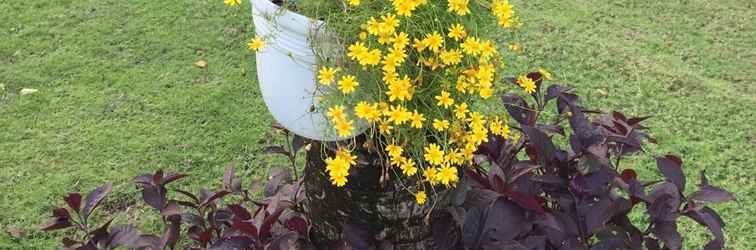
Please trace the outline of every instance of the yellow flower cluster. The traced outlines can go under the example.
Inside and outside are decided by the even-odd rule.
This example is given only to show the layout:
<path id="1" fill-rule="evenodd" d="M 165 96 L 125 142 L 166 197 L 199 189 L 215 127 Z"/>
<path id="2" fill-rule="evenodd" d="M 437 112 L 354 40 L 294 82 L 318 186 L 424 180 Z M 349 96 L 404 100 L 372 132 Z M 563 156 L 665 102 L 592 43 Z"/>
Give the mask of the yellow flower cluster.
<path id="1" fill-rule="evenodd" d="M 469 4 L 469 0 L 448 0 L 448 11 L 456 13 L 457 15 L 464 16 L 470 13 L 470 10 L 468 4 Z"/>
<path id="2" fill-rule="evenodd" d="M 340 105 L 336 105 L 328 109 L 327 115 L 333 123 L 337 133 L 341 137 L 347 137 L 352 135 L 353 127 L 353 121 L 348 119 L 345 112 L 344 107 Z"/>
<path id="3" fill-rule="evenodd" d="M 241 4 L 241 0 L 224 0 L 224 4 L 225 4 L 229 6 L 237 6 Z"/>
<path id="4" fill-rule="evenodd" d="M 397 14 L 398 15 L 407 17 L 412 16 L 412 12 L 418 7 L 427 3 L 427 0 L 392 0 L 392 5 L 394 8 Z"/>
<path id="5" fill-rule="evenodd" d="M 478 147 L 493 135 L 512 140 L 516 135 L 510 130 L 507 117 L 494 114 L 483 115 L 483 111 L 475 109 L 476 103 L 490 98 L 495 92 L 494 84 L 502 77 L 496 72 L 504 67 L 503 59 L 494 41 L 486 37 L 477 36 L 477 28 L 468 30 L 461 18 L 477 15 L 478 8 L 471 6 L 482 1 L 458 0 L 447 0 L 445 8 L 454 18 L 451 23 L 432 18 L 433 30 L 415 30 L 425 19 L 410 19 L 424 17 L 424 6 L 438 4 L 423 0 L 389 0 L 388 12 L 365 18 L 355 39 L 349 42 L 346 51 L 347 62 L 339 62 L 338 66 L 322 66 L 318 71 L 317 82 L 326 90 L 326 98 L 331 97 L 327 114 L 339 136 L 346 137 L 352 135 L 355 121 L 366 124 L 379 133 L 367 133 L 385 149 L 387 163 L 398 170 L 408 180 L 417 180 L 415 197 L 418 204 L 424 204 L 428 198 L 426 192 L 428 185 L 455 186 L 459 181 L 460 169 L 470 164 Z M 327 170 L 334 185 L 345 186 L 348 171 L 354 160 L 348 151 L 340 149 L 336 157 L 327 159 Z M 516 23 L 512 7 L 507 0 L 490 0 L 490 14 L 501 27 L 513 27 Z M 348 0 L 351 6 L 360 6 L 360 0 Z M 523 78 L 521 85 L 527 91 L 531 90 Z"/>
<path id="6" fill-rule="evenodd" d="M 504 28 L 508 28 L 513 26 L 514 22 L 513 18 L 514 16 L 514 11 L 508 0 L 493 0 L 491 6 L 493 14 L 497 17 L 499 25 Z"/>
<path id="7" fill-rule="evenodd" d="M 326 159 L 326 171 L 329 175 L 329 179 L 334 186 L 341 187 L 346 185 L 350 167 L 355 165 L 356 156 L 351 155 L 351 154 L 347 149 L 339 148 L 336 153 L 334 157 Z"/>

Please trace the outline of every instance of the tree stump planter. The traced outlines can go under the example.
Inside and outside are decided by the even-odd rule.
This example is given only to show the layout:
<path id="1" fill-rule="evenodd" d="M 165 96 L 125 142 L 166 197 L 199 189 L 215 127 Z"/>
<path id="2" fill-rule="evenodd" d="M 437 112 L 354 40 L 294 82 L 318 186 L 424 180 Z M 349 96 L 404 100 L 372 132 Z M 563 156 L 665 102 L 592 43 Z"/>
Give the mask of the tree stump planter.
<path id="1" fill-rule="evenodd" d="M 352 151 L 358 158 L 357 166 L 352 167 L 347 185 L 343 187 L 337 187 L 331 184 L 325 169 L 325 163 L 323 159 L 332 156 L 334 152 L 321 143 L 313 142 L 311 149 L 307 153 L 307 161 L 305 169 L 304 184 L 307 198 L 306 205 L 312 224 L 311 234 L 315 245 L 320 249 L 331 249 L 340 244 L 344 244 L 343 239 L 358 238 L 367 239 L 364 245 L 354 247 L 358 249 L 435 249 L 431 236 L 431 221 L 439 214 L 433 211 L 442 210 L 445 206 L 439 203 L 434 206 L 431 200 L 423 205 L 418 205 L 413 195 L 405 190 L 401 190 L 400 184 L 389 180 L 384 188 L 379 184 L 382 168 L 378 155 L 361 148 Z"/>

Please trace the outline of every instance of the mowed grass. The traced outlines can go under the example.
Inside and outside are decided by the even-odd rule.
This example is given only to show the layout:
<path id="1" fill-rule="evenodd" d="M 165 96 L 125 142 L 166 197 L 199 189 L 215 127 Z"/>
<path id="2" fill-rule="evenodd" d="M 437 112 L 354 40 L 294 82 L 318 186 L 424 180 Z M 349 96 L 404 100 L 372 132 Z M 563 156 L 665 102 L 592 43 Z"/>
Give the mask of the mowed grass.
<path id="1" fill-rule="evenodd" d="M 264 106 L 255 81 L 254 56 L 243 48 L 252 31 L 247 3 L 240 8 L 226 8 L 221 1 L 113 1 L 39 0 L 35 1 L 0 1 L 0 94 L 0 229 L 21 228 L 26 234 L 20 240 L 0 231 L 0 249 L 56 249 L 56 234 L 41 233 L 38 228 L 53 207 L 61 204 L 61 197 L 70 191 L 88 191 L 107 181 L 114 181 L 114 191 L 100 212 L 126 221 L 149 211 L 138 203 L 140 194 L 131 182 L 132 176 L 160 169 L 184 172 L 193 175 L 184 185 L 216 186 L 227 163 L 236 162 L 248 178 L 265 175 L 269 160 L 260 153 L 272 119 Z M 755 213 L 756 139 L 756 31 L 754 2 L 742 0 L 702 1 L 594 1 L 568 0 L 564 1 L 513 1 L 526 25 L 522 35 L 526 61 L 552 70 L 559 80 L 577 88 L 587 105 L 622 111 L 631 115 L 654 115 L 647 123 L 659 144 L 649 146 L 647 154 L 624 161 L 622 166 L 636 168 L 647 178 L 655 176 L 654 155 L 673 153 L 682 155 L 689 178 L 687 193 L 694 191 L 699 171 L 705 169 L 712 183 L 736 192 L 739 202 L 716 206 L 727 223 L 728 249 L 756 249 Z M 699 249 L 710 238 L 689 219 L 682 228 L 687 249 Z M 40 91 L 23 97 L 18 94 L 22 88 L 34 88 Z M 209 62 L 206 69 L 193 66 L 198 59 Z"/>

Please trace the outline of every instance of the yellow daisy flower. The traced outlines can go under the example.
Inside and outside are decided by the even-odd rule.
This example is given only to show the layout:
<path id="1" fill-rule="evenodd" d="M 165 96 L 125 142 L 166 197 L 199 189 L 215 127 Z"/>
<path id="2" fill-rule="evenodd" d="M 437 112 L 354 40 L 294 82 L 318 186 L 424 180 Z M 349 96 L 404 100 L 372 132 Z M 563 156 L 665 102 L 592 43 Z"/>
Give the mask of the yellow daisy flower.
<path id="1" fill-rule="evenodd" d="M 336 73 L 340 70 L 336 68 L 322 67 L 319 71 L 318 77 L 319 81 L 320 84 L 328 86 L 329 85 L 335 81 L 335 79 Z"/>
<path id="2" fill-rule="evenodd" d="M 355 77 L 351 75 L 345 75 L 347 76 L 342 76 L 340 80 L 338 82 L 338 87 L 341 92 L 345 94 L 347 94 L 351 93 L 355 91 L 357 86 L 359 86 L 359 82 L 357 82 Z"/>
<path id="3" fill-rule="evenodd" d="M 248 42 L 248 46 L 250 50 L 257 51 L 255 52 L 262 50 L 265 46 L 265 41 L 260 37 L 254 37 Z"/>
<path id="4" fill-rule="evenodd" d="M 534 81 L 528 77 L 524 75 L 522 75 L 518 77 L 517 81 L 519 86 L 523 88 L 526 92 L 530 94 L 534 93 L 536 89 L 536 85 Z"/>

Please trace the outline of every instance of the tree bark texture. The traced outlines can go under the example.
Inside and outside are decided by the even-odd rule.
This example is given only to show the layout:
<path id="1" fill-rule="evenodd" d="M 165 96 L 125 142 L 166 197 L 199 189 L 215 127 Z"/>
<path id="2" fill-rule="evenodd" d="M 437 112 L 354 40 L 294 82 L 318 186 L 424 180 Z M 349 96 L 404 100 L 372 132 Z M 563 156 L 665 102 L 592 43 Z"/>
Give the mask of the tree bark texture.
<path id="1" fill-rule="evenodd" d="M 371 240 L 369 249 L 434 249 L 431 234 L 431 227 L 425 217 L 430 211 L 439 209 L 439 205 L 432 209 L 432 202 L 428 202 L 424 205 L 418 205 L 410 192 L 403 190 L 397 181 L 388 180 L 383 188 L 380 182 L 383 168 L 378 155 L 360 147 L 352 153 L 358 157 L 357 166 L 351 167 L 347 185 L 341 188 L 332 185 L 326 172 L 324 159 L 333 156 L 334 152 L 321 143 L 313 142 L 312 147 L 308 152 L 304 178 L 308 212 L 312 223 L 312 232 L 314 240 L 319 249 L 329 249 L 345 238 L 344 228 L 346 224 L 347 234 L 369 234 Z"/>

